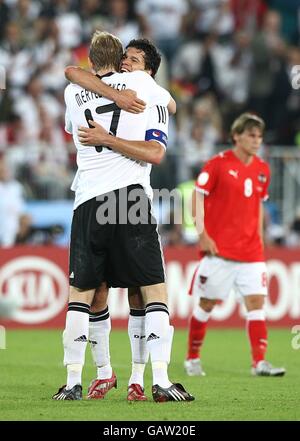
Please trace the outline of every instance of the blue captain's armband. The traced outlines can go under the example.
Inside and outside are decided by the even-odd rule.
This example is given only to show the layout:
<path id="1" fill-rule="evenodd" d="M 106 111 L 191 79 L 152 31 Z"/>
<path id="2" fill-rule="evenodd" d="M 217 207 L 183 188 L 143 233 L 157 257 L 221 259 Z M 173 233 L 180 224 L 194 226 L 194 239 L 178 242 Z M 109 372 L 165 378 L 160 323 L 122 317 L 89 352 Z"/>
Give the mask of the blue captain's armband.
<path id="1" fill-rule="evenodd" d="M 167 147 L 168 138 L 166 134 L 160 130 L 153 129 L 149 129 L 148 131 L 147 129 L 145 136 L 145 140 L 148 141 L 152 140 L 157 141 L 161 143 L 166 147 Z"/>

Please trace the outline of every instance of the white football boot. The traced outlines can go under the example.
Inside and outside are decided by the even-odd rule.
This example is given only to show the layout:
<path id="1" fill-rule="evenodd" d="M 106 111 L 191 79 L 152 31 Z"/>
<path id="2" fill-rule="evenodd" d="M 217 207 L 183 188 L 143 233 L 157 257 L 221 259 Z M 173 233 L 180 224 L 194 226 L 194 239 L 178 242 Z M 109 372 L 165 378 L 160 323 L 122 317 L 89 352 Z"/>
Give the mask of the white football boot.
<path id="1" fill-rule="evenodd" d="M 201 362 L 199 358 L 195 359 L 188 359 L 184 361 L 184 367 L 186 372 L 188 376 L 204 376 L 206 375 L 202 368 Z"/>
<path id="2" fill-rule="evenodd" d="M 257 376 L 281 376 L 285 375 L 286 371 L 285 368 L 281 367 L 280 368 L 274 367 L 268 362 L 264 360 L 262 360 L 257 363 L 256 367 L 252 367 L 251 371 L 252 375 Z"/>

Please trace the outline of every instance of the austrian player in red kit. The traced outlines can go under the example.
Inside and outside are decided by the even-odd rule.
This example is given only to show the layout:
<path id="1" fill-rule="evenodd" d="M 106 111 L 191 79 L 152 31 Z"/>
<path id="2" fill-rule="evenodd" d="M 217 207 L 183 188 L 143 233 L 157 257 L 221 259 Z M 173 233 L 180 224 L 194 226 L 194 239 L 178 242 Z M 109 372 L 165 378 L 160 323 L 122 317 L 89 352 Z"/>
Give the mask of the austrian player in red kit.
<path id="1" fill-rule="evenodd" d="M 268 187 L 270 179 L 269 165 L 256 155 L 261 145 L 265 125 L 262 119 L 252 113 L 244 113 L 235 120 L 231 128 L 233 148 L 217 155 L 207 162 L 198 177 L 195 190 L 194 200 L 204 201 L 204 229 L 200 236 L 201 260 L 192 280 L 190 293 L 199 297 L 199 303 L 194 309 L 189 325 L 188 353 L 184 365 L 187 375 L 204 375 L 200 358 L 200 349 L 204 340 L 208 321 L 216 302 L 226 299 L 233 287 L 243 298 L 247 312 L 247 329 L 252 353 L 252 374 L 263 376 L 281 376 L 285 374 L 285 368 L 275 368 L 265 360 L 267 345 L 267 332 L 264 308 L 264 300 L 267 293 L 267 271 L 264 257 L 262 236 L 263 224 L 263 201 L 268 198 Z"/>

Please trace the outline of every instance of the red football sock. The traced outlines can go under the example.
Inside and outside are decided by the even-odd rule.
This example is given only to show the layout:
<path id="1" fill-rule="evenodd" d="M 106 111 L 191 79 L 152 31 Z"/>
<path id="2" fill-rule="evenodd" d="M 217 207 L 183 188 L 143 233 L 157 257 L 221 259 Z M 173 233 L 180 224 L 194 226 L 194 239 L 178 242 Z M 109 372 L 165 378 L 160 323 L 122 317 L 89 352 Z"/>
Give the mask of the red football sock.
<path id="1" fill-rule="evenodd" d="M 187 359 L 195 359 L 200 357 L 200 349 L 202 345 L 206 333 L 207 323 L 208 322 L 203 322 L 199 321 L 193 316 L 192 315 L 189 326 L 188 346 L 188 350 Z"/>
<path id="2" fill-rule="evenodd" d="M 253 366 L 255 367 L 257 363 L 265 358 L 265 354 L 267 349 L 267 329 L 265 320 L 249 320 L 247 323 L 247 329 L 251 347 L 252 359 Z"/>

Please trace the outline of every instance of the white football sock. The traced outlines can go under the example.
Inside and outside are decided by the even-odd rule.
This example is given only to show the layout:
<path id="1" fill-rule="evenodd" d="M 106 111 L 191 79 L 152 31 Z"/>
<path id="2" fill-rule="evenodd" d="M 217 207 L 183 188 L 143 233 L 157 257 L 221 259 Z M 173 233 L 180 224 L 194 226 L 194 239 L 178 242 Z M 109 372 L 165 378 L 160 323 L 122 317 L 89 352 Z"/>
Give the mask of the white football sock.
<path id="1" fill-rule="evenodd" d="M 108 310 L 108 306 L 102 311 L 94 313 L 90 313 L 89 324 L 89 338 L 92 354 L 93 360 L 97 368 L 97 379 L 106 379 L 112 377 L 112 368 L 110 362 L 110 353 L 109 340 L 111 328 L 111 321 Z"/>
<path id="2" fill-rule="evenodd" d="M 170 358 L 171 349 L 170 346 L 172 342 L 170 338 L 170 330 L 168 308 L 164 303 L 154 302 L 147 304 L 146 310 L 146 322 L 145 326 L 146 328 L 147 344 L 151 357 L 153 380 L 153 384 L 157 384 L 164 388 L 170 387 L 172 384 L 169 380 L 167 371 Z"/>
<path id="3" fill-rule="evenodd" d="M 172 345 L 174 331 L 174 327 L 173 326 L 169 326 L 166 345 L 166 361 L 164 362 L 152 362 L 153 382 L 153 384 L 158 384 L 162 387 L 166 388 L 171 386 L 172 383 L 169 381 L 167 372 L 168 366 L 170 362 Z"/>
<path id="4" fill-rule="evenodd" d="M 82 370 L 83 366 L 80 364 L 70 364 L 68 365 L 67 366 L 67 382 L 66 389 L 68 390 L 73 388 L 76 384 L 80 384 L 80 386 L 82 382 L 81 380 L 82 374 Z"/>
<path id="5" fill-rule="evenodd" d="M 64 365 L 68 366 L 67 389 L 71 388 L 76 384 L 81 384 L 81 374 L 85 359 L 85 352 L 88 340 L 89 314 L 88 315 L 90 306 L 87 304 L 79 302 L 69 302 L 68 311 L 66 317 L 66 325 L 63 334 L 64 356 Z"/>
<path id="6" fill-rule="evenodd" d="M 132 362 L 132 369 L 130 378 L 128 382 L 128 386 L 132 384 L 139 384 L 143 389 L 144 387 L 144 378 L 145 364 L 136 363 Z"/>
<path id="7" fill-rule="evenodd" d="M 167 373 L 168 368 L 168 364 L 165 362 L 152 362 L 152 366 L 153 384 L 154 385 L 158 384 L 160 386 L 164 388 L 168 388 L 173 384 L 169 381 L 168 376 L 168 371 Z"/>
<path id="8" fill-rule="evenodd" d="M 149 353 L 146 342 L 145 327 L 145 310 L 130 309 L 130 313 L 128 323 L 128 333 L 130 341 L 131 346 L 132 360 L 132 370 L 128 385 L 133 384 L 138 384 L 144 387 L 144 382 L 143 377 L 146 364 L 149 358 Z"/>
<path id="9" fill-rule="evenodd" d="M 107 364 L 107 365 L 100 367 L 97 368 L 97 379 L 101 380 L 104 379 L 108 379 L 112 377 L 112 368 L 110 364 Z"/>
<path id="10" fill-rule="evenodd" d="M 211 313 L 209 313 L 204 310 L 198 305 L 196 305 L 193 310 L 192 316 L 193 315 L 199 322 L 207 322 L 209 319 L 211 315 Z"/>

